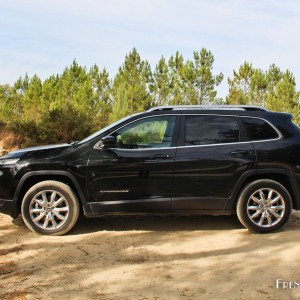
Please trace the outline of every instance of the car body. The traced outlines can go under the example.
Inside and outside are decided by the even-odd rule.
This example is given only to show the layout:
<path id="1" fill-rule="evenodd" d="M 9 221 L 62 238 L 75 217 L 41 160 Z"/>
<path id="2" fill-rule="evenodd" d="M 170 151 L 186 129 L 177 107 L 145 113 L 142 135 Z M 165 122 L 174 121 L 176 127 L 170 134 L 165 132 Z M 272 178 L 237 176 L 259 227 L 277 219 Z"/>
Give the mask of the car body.
<path id="1" fill-rule="evenodd" d="M 271 112 L 259 107 L 247 106 L 166 106 L 157 107 L 121 120 L 103 129 L 82 141 L 73 143 L 29 148 L 14 151 L 0 158 L 0 211 L 15 218 L 21 213 L 26 224 L 30 229 L 41 234 L 56 235 L 64 234 L 74 226 L 80 211 L 87 217 L 94 217 L 109 214 L 174 214 L 209 214 L 216 215 L 237 213 L 240 220 L 250 231 L 266 233 L 276 230 L 286 224 L 293 209 L 300 210 L 299 190 L 300 186 L 300 128 L 292 122 L 292 114 Z"/>

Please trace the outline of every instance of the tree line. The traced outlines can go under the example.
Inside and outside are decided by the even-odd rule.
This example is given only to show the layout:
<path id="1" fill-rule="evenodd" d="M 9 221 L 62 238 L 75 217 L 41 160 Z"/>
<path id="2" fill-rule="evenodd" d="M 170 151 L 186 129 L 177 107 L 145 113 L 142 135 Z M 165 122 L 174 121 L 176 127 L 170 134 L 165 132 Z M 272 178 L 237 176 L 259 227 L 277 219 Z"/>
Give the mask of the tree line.
<path id="1" fill-rule="evenodd" d="M 100 69 L 96 64 L 89 69 L 81 66 L 74 60 L 70 66 L 65 68 L 62 74 L 53 75 L 43 81 L 36 75 L 31 78 L 27 75 L 21 77 L 12 85 L 0 85 L 0 125 L 22 136 L 24 145 L 64 142 L 71 140 L 79 140 L 114 121 L 131 114 L 149 109 L 151 107 L 161 105 L 200 104 L 242 104 L 263 106 L 270 110 L 294 113 L 296 123 L 300 123 L 299 112 L 299 93 L 296 89 L 295 77 L 289 70 L 283 71 L 273 63 L 268 70 L 253 67 L 251 63 L 245 62 L 228 78 L 229 92 L 225 99 L 218 98 L 216 88 L 224 79 L 224 74 L 213 74 L 214 55 L 203 47 L 200 51 L 194 51 L 192 59 L 185 59 L 178 51 L 168 59 L 162 56 L 152 71 L 148 60 L 143 60 L 134 47 L 126 56 L 116 75 L 111 79 L 106 69 Z"/>

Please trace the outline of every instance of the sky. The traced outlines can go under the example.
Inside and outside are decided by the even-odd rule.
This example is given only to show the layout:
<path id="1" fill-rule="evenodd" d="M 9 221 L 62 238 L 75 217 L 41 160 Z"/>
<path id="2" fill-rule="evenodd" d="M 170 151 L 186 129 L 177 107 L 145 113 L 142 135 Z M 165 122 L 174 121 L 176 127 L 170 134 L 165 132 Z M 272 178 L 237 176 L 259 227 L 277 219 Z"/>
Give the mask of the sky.
<path id="1" fill-rule="evenodd" d="M 218 90 L 218 97 L 225 97 L 228 93 L 227 79 L 246 61 L 251 63 L 255 67 L 267 70 L 273 62 L 282 70 L 289 69 L 295 76 L 298 90 L 300 85 L 300 1 L 294 0 L 147 0 L 50 0 L 46 1 L 34 0 L 0 0 L 0 84 L 13 84 L 20 76 L 37 74 L 42 80 L 54 74 L 59 74 L 76 59 L 79 65 L 89 68 L 96 63 L 101 69 L 105 67 L 112 78 L 124 61 L 125 55 L 135 47 L 143 59 L 147 59 L 153 69 L 162 55 L 167 59 L 178 50 L 185 59 L 192 59 L 194 51 L 200 51 L 203 47 L 212 52 L 215 58 L 213 74 L 224 73 L 224 79 Z"/>

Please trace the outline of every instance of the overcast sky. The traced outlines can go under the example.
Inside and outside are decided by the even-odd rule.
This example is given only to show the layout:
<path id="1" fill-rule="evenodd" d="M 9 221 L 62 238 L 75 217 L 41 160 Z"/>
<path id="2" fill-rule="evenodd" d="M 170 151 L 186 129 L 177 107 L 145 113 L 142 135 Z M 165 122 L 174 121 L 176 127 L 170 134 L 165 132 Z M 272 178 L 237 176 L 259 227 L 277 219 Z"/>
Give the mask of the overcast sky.
<path id="1" fill-rule="evenodd" d="M 46 1 L 34 0 L 0 0 L 0 84 L 13 84 L 18 77 L 28 73 L 31 77 L 35 72 L 42 80 L 53 74 L 61 73 L 65 67 L 70 65 L 75 58 L 80 65 L 90 67 L 95 63 L 101 68 L 106 67 L 112 78 L 123 61 L 126 54 L 135 46 L 143 59 L 147 59 L 153 68 L 163 54 L 167 59 L 178 50 L 186 58 L 192 58 L 193 51 L 200 51 L 203 46 L 212 52 L 215 58 L 214 69 L 215 74 L 221 72 L 225 75 L 222 85 L 218 90 L 218 96 L 224 97 L 228 93 L 227 77 L 232 75 L 233 69 L 238 69 L 246 60 L 255 66 L 266 70 L 273 62 L 283 70 L 289 69 L 295 74 L 298 90 L 300 78 L 300 1 L 294 0 L 205 0 L 110 0 L 106 1 L 96 0 L 50 0 Z"/>

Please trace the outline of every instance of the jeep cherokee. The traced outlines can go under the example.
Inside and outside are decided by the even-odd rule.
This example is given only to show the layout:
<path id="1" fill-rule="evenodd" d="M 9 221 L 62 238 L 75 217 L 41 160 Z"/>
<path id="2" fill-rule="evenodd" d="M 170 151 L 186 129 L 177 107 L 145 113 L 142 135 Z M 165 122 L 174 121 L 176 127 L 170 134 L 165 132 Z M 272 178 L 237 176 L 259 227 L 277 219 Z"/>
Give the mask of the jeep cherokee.
<path id="1" fill-rule="evenodd" d="M 242 224 L 252 232 L 266 233 L 279 229 L 288 222 L 292 209 L 300 210 L 300 128 L 292 122 L 292 114 L 271 112 L 260 107 L 248 106 L 166 106 L 153 108 L 147 111 L 123 119 L 103 129 L 80 142 L 31 148 L 14 151 L 0 158 L 0 211 L 15 218 L 21 213 L 25 223 L 29 229 L 40 234 L 53 235 L 61 235 L 69 231 L 76 222 L 80 211 L 87 217 L 102 216 L 106 214 L 210 214 L 215 215 L 236 213 Z"/>

